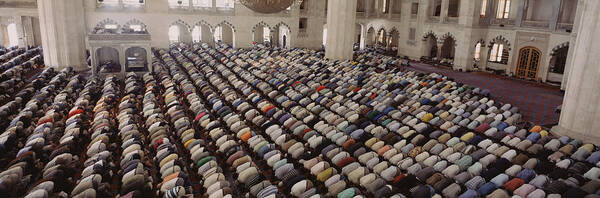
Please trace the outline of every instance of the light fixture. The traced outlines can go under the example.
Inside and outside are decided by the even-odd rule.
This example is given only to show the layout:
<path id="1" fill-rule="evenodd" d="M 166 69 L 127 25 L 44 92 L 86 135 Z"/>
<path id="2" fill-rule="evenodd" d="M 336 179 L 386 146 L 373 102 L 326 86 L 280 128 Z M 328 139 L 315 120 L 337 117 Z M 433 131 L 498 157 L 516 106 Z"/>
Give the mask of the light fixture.
<path id="1" fill-rule="evenodd" d="M 299 1 L 293 0 L 240 0 L 240 1 L 243 5 L 256 12 L 263 13 L 275 13 L 283 11 L 290 7 L 295 2 L 301 3 L 303 1 L 301 0 L 297 0 Z"/>

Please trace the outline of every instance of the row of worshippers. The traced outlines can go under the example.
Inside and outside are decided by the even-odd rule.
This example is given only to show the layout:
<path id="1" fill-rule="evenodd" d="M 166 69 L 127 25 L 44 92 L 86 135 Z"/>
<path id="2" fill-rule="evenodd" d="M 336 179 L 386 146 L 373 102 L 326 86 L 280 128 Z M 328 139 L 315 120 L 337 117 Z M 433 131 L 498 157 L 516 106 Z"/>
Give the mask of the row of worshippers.
<path id="1" fill-rule="evenodd" d="M 36 70 L 44 62 L 41 53 L 41 48 L 37 47 L 26 51 L 21 48 L 16 49 L 4 55 L 0 56 L 0 104 L 5 105 L 10 102 L 17 103 L 21 103 L 23 98 L 17 93 L 22 93 L 22 90 L 29 89 L 36 85 L 38 89 L 43 85 L 38 82 L 31 83 L 31 80 L 29 74 L 36 73 L 34 77 L 41 74 L 41 71 Z"/>
<path id="2" fill-rule="evenodd" d="M 274 197 L 279 196 L 312 197 L 336 196 L 411 197 L 558 197 L 567 196 L 596 197 L 600 187 L 598 162 L 600 158 L 597 146 L 567 137 L 555 137 L 541 127 L 523 124 L 518 108 L 488 99 L 489 91 L 461 84 L 437 74 L 422 74 L 397 70 L 376 71 L 364 54 L 359 54 L 358 62 L 324 60 L 316 52 L 304 49 L 281 50 L 264 48 L 234 49 L 220 44 L 216 49 L 204 44 L 191 46 L 181 45 L 176 48 L 156 51 L 155 72 L 143 76 L 143 82 L 134 74 L 128 74 L 124 83 L 111 76 L 105 79 L 101 97 L 88 119 L 74 112 L 78 119 L 64 120 L 72 113 L 65 110 L 71 108 L 64 96 L 69 92 L 76 96 L 83 84 L 79 78 L 72 77 L 68 84 L 58 87 L 70 90 L 52 100 L 47 100 L 49 107 L 31 117 L 36 123 L 19 120 L 13 130 L 25 131 L 25 137 L 13 135 L 12 139 L 27 143 L 27 148 L 17 144 L 18 156 L 37 154 L 14 162 L 1 176 L 5 192 L 11 192 L 12 187 L 25 188 L 28 196 L 41 197 L 63 192 L 78 197 L 118 195 L 129 197 L 149 196 L 179 197 L 202 193 L 209 197 Z M 74 155 L 55 141 L 60 136 L 50 131 L 73 131 L 73 121 L 90 130 L 81 136 L 64 138 L 87 146 L 86 156 Z M 75 186 L 71 191 L 67 185 L 11 180 L 21 175 L 43 175 L 51 182 L 59 178 L 72 178 Z M 67 169 L 82 162 L 86 167 L 79 178 L 69 177 L 78 169 Z M 43 167 L 31 167 L 30 161 L 42 162 Z M 52 148 L 62 148 L 54 155 L 48 156 Z M 191 186 L 200 180 L 200 190 Z M 114 187 L 114 178 L 122 180 Z M 78 146 L 68 145 L 71 151 Z"/>

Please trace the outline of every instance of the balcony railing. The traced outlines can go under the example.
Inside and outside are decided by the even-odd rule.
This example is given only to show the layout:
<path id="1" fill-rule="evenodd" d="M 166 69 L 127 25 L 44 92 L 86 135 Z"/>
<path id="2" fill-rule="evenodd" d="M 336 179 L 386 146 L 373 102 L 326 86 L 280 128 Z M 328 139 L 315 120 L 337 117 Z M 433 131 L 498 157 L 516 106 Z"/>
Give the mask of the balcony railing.
<path id="1" fill-rule="evenodd" d="M 495 25 L 514 25 L 515 23 L 516 22 L 512 19 L 502 18 L 503 19 L 495 18 L 493 19 L 491 19 L 490 24 Z"/>
<path id="2" fill-rule="evenodd" d="M 521 26 L 524 27 L 534 28 L 547 29 L 549 28 L 549 22 L 547 21 L 538 21 L 524 20 Z"/>
<path id="3" fill-rule="evenodd" d="M 558 23 L 557 25 L 557 29 L 560 30 L 572 30 L 573 28 L 573 24 L 571 23 Z"/>
<path id="4" fill-rule="evenodd" d="M 451 23 L 453 24 L 458 23 L 458 17 L 445 17 L 444 19 L 444 23 Z"/>
<path id="5" fill-rule="evenodd" d="M 358 18 L 366 18 L 366 12 L 363 12 L 357 11 L 356 16 Z"/>
<path id="6" fill-rule="evenodd" d="M 429 16 L 427 20 L 427 22 L 432 23 L 436 23 L 440 22 L 440 16 Z"/>

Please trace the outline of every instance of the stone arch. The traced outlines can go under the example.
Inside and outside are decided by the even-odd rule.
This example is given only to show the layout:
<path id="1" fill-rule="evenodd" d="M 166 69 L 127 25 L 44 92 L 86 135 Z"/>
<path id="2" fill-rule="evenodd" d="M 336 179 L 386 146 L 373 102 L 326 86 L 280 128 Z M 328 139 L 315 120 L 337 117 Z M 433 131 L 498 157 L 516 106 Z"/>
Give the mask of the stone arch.
<path id="1" fill-rule="evenodd" d="M 557 74 L 564 74 L 569 48 L 570 43 L 568 41 L 558 45 L 553 48 L 550 54 L 550 60 L 548 72 L 554 73 Z"/>
<path id="2" fill-rule="evenodd" d="M 291 31 L 292 33 L 290 26 L 287 24 L 283 22 L 280 22 L 278 23 L 274 26 L 273 25 L 273 29 L 276 29 L 280 27 L 280 26 L 284 26 L 287 27 L 291 35 Z"/>
<path id="3" fill-rule="evenodd" d="M 510 42 L 506 38 L 501 35 L 498 36 L 492 39 L 488 45 L 489 48 L 493 47 L 494 44 L 497 43 L 503 42 L 510 52 L 511 49 L 512 51 L 511 45 L 510 47 Z"/>
<path id="4" fill-rule="evenodd" d="M 438 38 L 436 34 L 432 31 L 430 29 L 430 31 L 425 33 L 422 38 L 423 41 L 428 41 L 426 40 L 430 37 L 432 37 L 436 39 Z"/>
<path id="5" fill-rule="evenodd" d="M 486 43 L 484 39 L 482 38 L 478 40 L 474 43 L 476 44 L 474 45 L 481 44 L 482 48 L 483 47 L 487 45 L 484 43 Z"/>
<path id="6" fill-rule="evenodd" d="M 374 44 L 376 39 L 375 40 L 376 33 L 375 28 L 373 26 L 369 25 L 367 29 L 366 44 L 366 45 L 370 46 Z"/>
<path id="7" fill-rule="evenodd" d="M 258 26 L 268 27 L 271 32 L 273 32 L 273 28 L 263 21 L 260 21 L 260 22 L 254 25 L 252 29 L 253 34 L 254 33 L 256 32 L 256 28 L 260 27 Z"/>
<path id="8" fill-rule="evenodd" d="M 291 35 L 291 29 L 289 25 L 283 22 L 278 23 L 272 27 L 272 35 L 271 33 L 272 38 L 274 38 L 272 42 L 274 46 L 278 46 L 284 48 L 289 48 L 291 45 L 292 36 Z"/>
<path id="9" fill-rule="evenodd" d="M 269 34 L 268 38 L 269 42 L 272 40 L 272 34 L 274 31 L 272 27 L 271 27 L 263 21 L 260 21 L 260 22 L 253 26 L 252 29 L 252 40 L 255 42 L 259 43 L 263 43 L 265 35 L 264 30 L 263 28 L 266 27 L 268 28 Z"/>
<path id="10" fill-rule="evenodd" d="M 192 30 L 192 27 L 187 23 L 184 21 L 180 19 L 179 19 L 175 21 L 170 24 L 169 26 L 178 25 L 180 25 L 188 29 L 186 30 L 189 32 L 193 31 Z"/>
<path id="11" fill-rule="evenodd" d="M 215 29 L 220 27 L 221 31 L 221 41 L 225 43 L 230 45 L 235 48 L 235 41 L 236 35 L 235 37 L 236 29 L 234 25 L 229 22 L 224 20 L 225 21 L 223 21 L 215 26 Z M 213 32 L 214 35 L 217 32 Z M 215 41 L 216 43 L 216 38 Z"/>
<path id="12" fill-rule="evenodd" d="M 124 26 L 123 27 L 124 30 L 130 28 L 131 25 L 137 25 L 141 26 L 141 30 L 146 33 L 148 33 L 147 30 L 147 25 L 141 21 L 135 18 L 133 18 L 126 22 Z"/>
<path id="13" fill-rule="evenodd" d="M 229 22 L 224 20 L 225 21 L 223 21 L 216 26 L 219 26 L 226 25 L 230 27 L 235 34 L 236 30 L 236 29 L 234 25 Z"/>
<path id="14" fill-rule="evenodd" d="M 392 27 L 388 33 L 388 40 L 389 46 L 390 48 L 397 47 L 398 47 L 399 39 L 399 32 L 396 27 Z"/>
<path id="15" fill-rule="evenodd" d="M 380 44 L 385 46 L 386 40 L 387 42 L 388 31 L 382 26 L 383 27 L 379 27 L 376 33 L 376 44 Z"/>
<path id="16" fill-rule="evenodd" d="M 444 34 L 438 38 L 438 42 L 441 43 L 443 43 L 447 40 L 445 39 L 451 38 L 454 42 L 455 40 L 454 45 L 455 47 L 456 45 L 456 43 L 457 39 L 449 32 L 448 32 Z"/>
<path id="17" fill-rule="evenodd" d="M 193 30 L 197 27 L 200 27 L 200 37 L 199 39 L 200 41 L 208 43 L 210 45 L 212 45 L 214 41 L 213 38 L 214 27 L 204 20 L 199 20 L 201 21 L 197 21 L 192 28 L 192 32 L 193 34 Z"/>
<path id="18" fill-rule="evenodd" d="M 147 29 L 147 25 L 141 21 L 135 18 L 134 18 L 132 19 L 131 19 L 125 23 L 125 26 L 136 25 L 141 25 L 143 29 Z"/>
<path id="19" fill-rule="evenodd" d="M 93 33 L 98 33 L 98 32 L 106 29 L 106 25 L 116 25 L 116 29 L 114 30 L 118 30 L 121 29 L 121 25 L 117 22 L 115 20 L 108 18 L 106 18 L 98 22 L 93 31 Z"/>
<path id="20" fill-rule="evenodd" d="M 213 27 L 213 26 L 209 24 L 209 23 L 204 20 L 201 20 L 197 22 L 193 25 L 196 26 L 204 26 L 208 27 L 210 32 L 212 32 L 214 28 Z"/>
<path id="21" fill-rule="evenodd" d="M 562 43 L 554 47 L 551 52 L 550 56 L 552 56 L 556 55 L 559 50 L 565 47 L 569 47 L 570 43 L 570 42 L 567 41 L 567 42 Z"/>

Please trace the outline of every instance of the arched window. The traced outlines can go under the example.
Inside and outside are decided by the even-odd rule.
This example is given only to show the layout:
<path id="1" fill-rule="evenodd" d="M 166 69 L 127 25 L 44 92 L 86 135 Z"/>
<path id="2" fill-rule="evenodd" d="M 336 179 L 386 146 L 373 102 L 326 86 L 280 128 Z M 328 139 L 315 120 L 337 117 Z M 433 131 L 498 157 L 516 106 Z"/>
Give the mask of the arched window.
<path id="1" fill-rule="evenodd" d="M 475 51 L 474 58 L 477 62 L 478 61 L 480 60 L 481 48 L 481 43 L 477 43 L 476 48 L 475 46 Z"/>
<path id="2" fill-rule="evenodd" d="M 214 34 L 214 38 L 215 42 L 219 42 L 222 41 L 222 26 L 217 26 L 215 29 Z"/>
<path id="3" fill-rule="evenodd" d="M 506 46 L 502 43 L 494 43 L 490 52 L 489 62 L 495 62 L 503 64 L 507 64 L 508 63 L 509 53 L 507 48 L 506 50 Z"/>
<path id="4" fill-rule="evenodd" d="M 8 34 L 9 42 L 10 47 L 19 45 L 18 44 L 19 38 L 17 31 L 17 28 L 15 23 L 12 23 L 7 26 L 7 30 Z"/>
<path id="5" fill-rule="evenodd" d="M 168 4 L 170 8 L 185 8 L 189 7 L 189 2 L 190 4 L 189 0 L 168 0 Z"/>
<path id="6" fill-rule="evenodd" d="M 175 25 L 171 25 L 173 26 L 169 27 L 169 33 L 168 31 L 169 41 L 172 42 L 179 42 L 180 32 L 179 26 Z"/>
<path id="7" fill-rule="evenodd" d="M 510 0 L 499 0 L 498 3 L 497 14 L 497 18 L 501 19 L 505 18 L 509 18 L 510 6 Z"/>
<path id="8" fill-rule="evenodd" d="M 485 18 L 487 7 L 487 1 L 489 0 L 481 0 L 482 2 L 482 4 L 480 12 L 480 18 Z"/>
<path id="9" fill-rule="evenodd" d="M 382 13 L 388 13 L 389 11 L 389 1 L 387 0 L 383 0 L 382 9 Z"/>
<path id="10" fill-rule="evenodd" d="M 201 26 L 195 26 L 192 31 L 192 41 L 195 42 L 200 42 L 202 37 L 202 35 Z"/>

